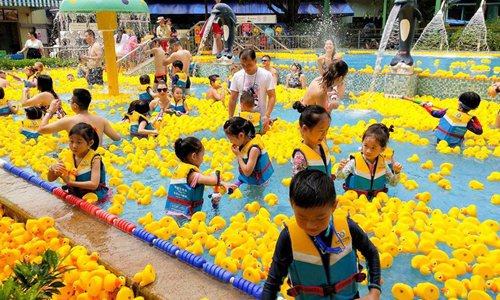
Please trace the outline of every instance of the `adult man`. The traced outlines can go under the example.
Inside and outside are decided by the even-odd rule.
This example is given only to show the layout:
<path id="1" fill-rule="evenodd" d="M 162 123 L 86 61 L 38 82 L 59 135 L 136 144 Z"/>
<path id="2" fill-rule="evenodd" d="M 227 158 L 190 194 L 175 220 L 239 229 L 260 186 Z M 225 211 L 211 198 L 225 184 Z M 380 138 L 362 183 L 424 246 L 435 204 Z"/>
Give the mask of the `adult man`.
<path id="1" fill-rule="evenodd" d="M 179 59 L 183 64 L 182 72 L 189 75 L 189 67 L 191 62 L 192 56 L 188 50 L 184 50 L 178 39 L 172 38 L 170 41 L 170 47 L 174 52 L 167 58 L 163 59 L 163 66 L 167 66 Z M 188 75 L 186 86 L 186 94 L 189 94 L 189 91 L 191 84 L 190 80 Z"/>
<path id="2" fill-rule="evenodd" d="M 245 91 L 249 91 L 255 96 L 255 111 L 261 112 L 262 120 L 262 125 L 264 129 L 268 128 L 270 119 L 275 103 L 276 98 L 274 81 L 270 72 L 257 66 L 256 61 L 256 55 L 254 50 L 250 49 L 244 49 L 239 56 L 241 64 L 243 69 L 234 74 L 230 87 L 231 95 L 229 102 L 229 107 L 228 111 L 230 119 L 234 115 L 236 104 L 239 94 Z"/>
<path id="3" fill-rule="evenodd" d="M 273 79 L 274 85 L 277 85 L 278 83 L 278 74 L 277 70 L 273 67 L 271 65 L 271 59 L 269 55 L 264 55 L 261 59 L 262 65 L 263 63 L 263 68 L 268 71 L 271 72 Z"/>
<path id="4" fill-rule="evenodd" d="M 163 61 L 165 57 L 165 51 L 160 46 L 160 42 L 156 39 L 152 42 L 153 48 L 149 50 L 146 51 L 146 54 L 153 54 L 154 56 L 154 64 L 155 70 L 154 85 L 153 90 L 156 91 L 157 86 L 160 81 L 162 81 L 167 82 L 166 73 L 166 69 L 164 65 L 163 66 Z"/>
<path id="5" fill-rule="evenodd" d="M 88 54 L 86 55 L 82 55 L 82 60 L 86 61 L 86 65 L 88 69 L 87 77 L 86 78 L 89 85 L 97 84 L 99 85 L 103 85 L 103 47 L 95 40 L 95 33 L 91 29 L 87 29 L 84 34 L 84 38 L 85 42 L 89 45 Z"/>
<path id="6" fill-rule="evenodd" d="M 77 114 L 74 116 L 66 117 L 49 124 L 49 120 L 55 113 L 60 105 L 60 100 L 56 99 L 52 101 L 48 110 L 42 121 L 38 130 L 38 133 L 47 134 L 66 130 L 68 133 L 74 125 L 82 122 L 90 124 L 96 131 L 99 137 L 100 144 L 102 144 L 103 134 L 105 134 L 114 141 L 120 140 L 120 136 L 111 126 L 109 122 L 105 118 L 90 114 L 88 110 L 91 100 L 91 95 L 89 91 L 85 89 L 73 89 L 73 95 L 70 101 L 72 110 Z"/>
<path id="7" fill-rule="evenodd" d="M 158 18 L 157 22 L 159 25 L 156 29 L 156 37 L 160 40 L 160 44 L 163 50 L 165 51 L 167 50 L 168 42 L 169 37 L 170 39 L 171 33 L 171 23 L 170 19 L 166 19 L 162 16 Z M 167 20 L 169 24 L 167 24 Z"/>

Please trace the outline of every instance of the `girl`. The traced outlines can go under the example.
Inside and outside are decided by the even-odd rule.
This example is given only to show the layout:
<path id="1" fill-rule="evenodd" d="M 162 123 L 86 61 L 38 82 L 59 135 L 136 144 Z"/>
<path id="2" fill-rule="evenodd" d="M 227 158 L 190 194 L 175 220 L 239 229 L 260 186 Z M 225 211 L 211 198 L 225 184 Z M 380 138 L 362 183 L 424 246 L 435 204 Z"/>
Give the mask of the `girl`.
<path id="1" fill-rule="evenodd" d="M 43 113 L 42 111 L 39 107 L 33 106 L 25 109 L 27 119 L 26 119 L 22 121 L 22 127 L 21 134 L 23 134 L 27 139 L 31 139 L 32 138 L 36 140 L 40 135 L 37 130 L 40 126 L 42 119 Z"/>
<path id="2" fill-rule="evenodd" d="M 305 89 L 307 84 L 306 83 L 306 78 L 305 76 L 302 72 L 302 68 L 300 64 L 296 63 L 294 63 L 290 68 L 290 72 L 291 73 L 286 76 L 286 88 L 294 88 Z"/>
<path id="3" fill-rule="evenodd" d="M 105 168 L 101 160 L 101 156 L 95 151 L 98 147 L 99 143 L 99 138 L 95 130 L 88 123 L 78 123 L 70 130 L 69 135 L 71 155 L 68 159 L 68 166 L 62 161 L 49 166 L 48 180 L 53 181 L 59 177 L 65 182 L 70 193 L 81 198 L 88 193 L 95 193 L 100 201 L 106 200 L 108 196 L 108 189 L 106 186 Z"/>
<path id="4" fill-rule="evenodd" d="M 341 56 L 336 53 L 335 45 L 332 40 L 326 40 L 324 46 L 325 54 L 322 55 L 317 59 L 319 76 L 322 76 L 324 73 L 333 62 L 336 59 L 342 59 L 342 56 Z"/>
<path id="5" fill-rule="evenodd" d="M 274 171 L 269 157 L 260 136 L 255 134 L 255 129 L 251 122 L 240 117 L 232 117 L 224 125 L 224 131 L 229 140 L 233 145 L 231 149 L 236 156 L 240 167 L 239 170 L 240 174 L 238 180 L 243 183 L 251 185 L 261 185 L 267 183 Z"/>
<path id="6" fill-rule="evenodd" d="M 203 199 L 204 185 L 218 186 L 222 186 L 226 191 L 237 188 L 236 185 L 230 184 L 222 181 L 214 175 L 210 176 L 203 175 L 199 168 L 203 160 L 205 150 L 200 140 L 194 137 L 188 137 L 184 139 L 180 138 L 176 140 L 174 147 L 176 155 L 181 161 L 174 172 L 169 186 L 167 199 L 165 208 L 169 213 L 183 216 L 189 218 L 196 212 L 201 210 L 203 203 Z"/>
<path id="7" fill-rule="evenodd" d="M 50 103 L 55 99 L 59 99 L 53 88 L 53 82 L 52 78 L 48 75 L 40 75 L 37 79 L 37 87 L 40 93 L 30 98 L 29 97 L 30 88 L 26 87 L 23 89 L 22 100 L 22 104 L 24 107 L 35 106 L 39 106 L 44 112 L 50 107 Z M 60 105 L 56 113 L 59 119 L 65 116 L 65 112 Z"/>
<path id="8" fill-rule="evenodd" d="M 17 109 L 18 110 L 15 106 L 13 106 L 11 102 L 6 99 L 5 98 L 5 93 L 3 88 L 1 86 L 0 89 L 0 116 L 8 116 L 8 115 L 17 113 Z"/>
<path id="9" fill-rule="evenodd" d="M 339 104 L 338 100 L 342 98 L 345 90 L 344 79 L 348 72 L 348 66 L 343 60 L 335 60 L 329 65 L 327 70 L 323 74 L 323 75 L 314 79 L 309 86 L 302 100 L 303 105 L 319 105 L 325 107 L 329 113 L 334 109 L 338 108 Z"/>
<path id="10" fill-rule="evenodd" d="M 393 172 L 390 168 L 388 163 L 382 154 L 386 148 L 390 132 L 394 130 L 392 125 L 389 129 L 385 124 L 377 123 L 369 126 L 362 136 L 362 152 L 351 155 L 349 160 L 342 160 L 339 164 L 336 176 L 337 179 L 346 179 L 343 186 L 345 190 L 355 190 L 359 195 L 364 194 L 370 199 L 377 195 L 378 192 L 387 192 L 386 182 L 392 186 L 396 186 L 400 179 L 401 163 L 395 162 L 393 166 Z"/>
<path id="11" fill-rule="evenodd" d="M 140 101 L 135 104 L 134 111 L 132 115 L 133 116 L 129 116 L 130 124 L 130 135 L 138 137 L 147 137 L 150 135 L 158 135 L 158 130 L 154 129 L 152 124 L 149 120 L 147 116 L 149 113 L 149 104 L 144 101 Z"/>
<path id="12" fill-rule="evenodd" d="M 315 105 L 305 107 L 300 102 L 296 102 L 293 107 L 301 113 L 299 120 L 300 130 L 303 140 L 299 148 L 295 149 L 292 156 L 292 168 L 293 172 L 292 176 L 295 176 L 299 172 L 306 169 L 316 169 L 325 173 L 329 176 L 332 175 L 331 163 L 329 150 L 326 144 L 325 139 L 330 125 L 331 117 L 323 107 Z"/>
<path id="13" fill-rule="evenodd" d="M 139 100 L 146 101 L 148 104 L 155 98 L 156 94 L 155 94 L 150 86 L 150 79 L 149 75 L 141 75 L 139 79 L 141 85 L 139 88 Z"/>
<path id="14" fill-rule="evenodd" d="M 35 87 L 37 86 L 36 71 L 34 67 L 30 66 L 29 66 L 25 68 L 25 73 L 27 77 L 27 79 L 23 80 L 24 86 L 28 88 Z"/>
<path id="15" fill-rule="evenodd" d="M 183 98 L 183 90 L 181 87 L 173 85 L 172 89 L 173 99 L 174 101 L 170 103 L 170 108 L 174 111 L 177 116 L 185 115 L 189 114 L 189 110 L 187 104 Z"/>

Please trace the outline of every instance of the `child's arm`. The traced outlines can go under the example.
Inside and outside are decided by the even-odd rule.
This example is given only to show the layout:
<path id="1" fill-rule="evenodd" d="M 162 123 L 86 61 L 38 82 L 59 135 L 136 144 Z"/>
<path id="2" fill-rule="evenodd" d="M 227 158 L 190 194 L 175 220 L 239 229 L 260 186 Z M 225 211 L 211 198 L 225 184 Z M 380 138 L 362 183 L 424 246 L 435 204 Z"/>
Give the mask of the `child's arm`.
<path id="1" fill-rule="evenodd" d="M 355 222 L 350 219 L 348 219 L 349 230 L 352 238 L 353 248 L 361 252 L 362 255 L 364 256 L 367 263 L 369 285 L 368 283 L 369 294 L 360 299 L 380 299 L 381 285 L 381 271 L 379 255 L 377 248 L 375 247 L 366 234 Z"/>
<path id="2" fill-rule="evenodd" d="M 355 172 L 355 160 L 353 159 L 349 160 L 345 159 L 343 159 L 339 164 L 335 175 L 337 180 L 338 179 L 343 179 L 347 178 L 350 174 L 354 174 Z"/>
<path id="3" fill-rule="evenodd" d="M 12 114 L 16 114 L 18 111 L 18 109 L 15 105 L 14 107 L 10 101 L 7 101 L 7 104 Z"/>
<path id="4" fill-rule="evenodd" d="M 201 173 L 195 172 L 193 171 L 189 174 L 188 179 L 188 184 L 193 187 L 197 185 L 198 184 L 202 184 L 206 185 L 213 186 L 217 185 L 217 176 L 213 175 L 206 176 Z M 220 180 L 219 184 L 224 187 L 226 191 L 230 189 L 235 189 L 239 187 L 234 184 L 231 184 Z"/>
<path id="5" fill-rule="evenodd" d="M 307 169 L 308 166 L 307 161 L 305 157 L 301 151 L 296 151 L 292 159 L 292 177 L 294 176 L 299 172 L 304 170 Z"/>
<path id="6" fill-rule="evenodd" d="M 70 179 L 69 174 L 67 175 L 62 175 L 61 177 L 66 183 L 69 186 L 80 188 L 82 189 L 94 191 L 98 189 L 100 181 L 101 156 L 95 156 L 92 161 L 91 179 L 88 181 L 75 181 Z"/>
<path id="7" fill-rule="evenodd" d="M 400 179 L 400 171 L 402 170 L 402 166 L 400 163 L 396 162 L 393 165 L 394 174 L 393 171 L 390 169 L 389 165 L 386 164 L 386 180 L 390 186 L 395 186 L 399 183 Z"/>
<path id="8" fill-rule="evenodd" d="M 428 103 L 424 103 L 422 106 L 425 108 L 430 115 L 436 118 L 442 118 L 446 113 L 447 109 L 441 110 L 436 110 L 432 109 L 432 104 Z"/>
<path id="9" fill-rule="evenodd" d="M 261 152 L 261 150 L 260 149 L 256 147 L 252 147 L 250 151 L 249 152 L 248 159 L 247 163 L 244 162 L 240 151 L 238 146 L 234 145 L 233 145 L 231 149 L 236 156 L 241 170 L 245 176 L 250 176 L 254 170 L 257 162 L 257 160 Z"/>
<path id="10" fill-rule="evenodd" d="M 154 129 L 155 130 L 145 129 L 146 125 L 147 127 L 148 122 L 146 121 L 141 121 L 138 128 L 138 133 L 143 135 L 147 135 L 151 134 L 156 135 L 158 134 L 158 131 Z"/>
<path id="11" fill-rule="evenodd" d="M 467 125 L 467 129 L 477 135 L 481 135 L 483 132 L 482 126 L 477 118 L 478 117 L 473 116 L 471 120 L 469 121 Z"/>
<path id="12" fill-rule="evenodd" d="M 183 105 L 185 112 L 186 113 L 182 113 L 180 114 L 188 115 L 189 113 L 189 108 L 186 102 L 187 101 L 183 101 Z"/>
<path id="13" fill-rule="evenodd" d="M 292 251 L 291 246 L 291 241 L 288 229 L 285 227 L 281 232 L 277 241 L 274 253 L 273 258 L 265 284 L 263 288 L 262 296 L 261 300 L 276 299 L 278 293 L 285 277 L 287 276 L 288 272 L 288 266 L 292 263 L 293 259 Z"/>
<path id="14" fill-rule="evenodd" d="M 47 175 L 48 179 L 48 181 L 52 182 L 53 181 L 60 177 L 64 172 L 66 170 L 63 162 L 60 161 L 56 163 L 49 166 L 49 170 Z"/>
<path id="15" fill-rule="evenodd" d="M 147 91 L 151 97 L 155 98 L 159 95 L 155 93 L 154 93 L 152 89 L 149 87 L 148 86 Z"/>

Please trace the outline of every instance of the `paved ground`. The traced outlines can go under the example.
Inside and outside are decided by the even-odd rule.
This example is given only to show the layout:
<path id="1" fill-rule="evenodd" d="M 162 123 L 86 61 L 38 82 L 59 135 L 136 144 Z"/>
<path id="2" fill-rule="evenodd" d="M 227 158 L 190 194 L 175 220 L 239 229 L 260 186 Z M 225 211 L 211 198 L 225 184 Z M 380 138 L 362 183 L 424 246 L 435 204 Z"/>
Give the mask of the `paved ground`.
<path id="1" fill-rule="evenodd" d="M 87 214 L 83 211 L 57 198 L 44 190 L 29 183 L 7 172 L 0 168 L 0 201 L 6 208 L 8 214 L 20 220 L 49 216 L 55 219 L 57 229 L 76 244 L 83 245 L 91 251 L 96 251 L 100 254 L 101 263 L 117 274 L 126 276 L 129 282 L 135 273 L 142 269 L 149 263 L 153 265 L 156 271 L 156 281 L 151 285 L 141 289 L 140 293 L 148 299 L 194 299 L 198 300 L 204 297 L 217 300 L 226 299 L 253 299 L 229 285 L 218 281 L 180 261 L 113 227 Z"/>

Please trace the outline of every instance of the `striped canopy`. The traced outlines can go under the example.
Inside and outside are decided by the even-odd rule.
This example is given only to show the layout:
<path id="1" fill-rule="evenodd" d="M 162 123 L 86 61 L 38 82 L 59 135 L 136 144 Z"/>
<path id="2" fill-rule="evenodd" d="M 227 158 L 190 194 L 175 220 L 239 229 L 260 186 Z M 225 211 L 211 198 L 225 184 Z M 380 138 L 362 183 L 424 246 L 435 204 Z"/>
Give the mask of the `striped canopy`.
<path id="1" fill-rule="evenodd" d="M 60 4 L 60 0 L 0 0 L 0 6 L 11 7 L 17 7 L 15 6 L 22 7 L 45 8 L 58 8 Z"/>

